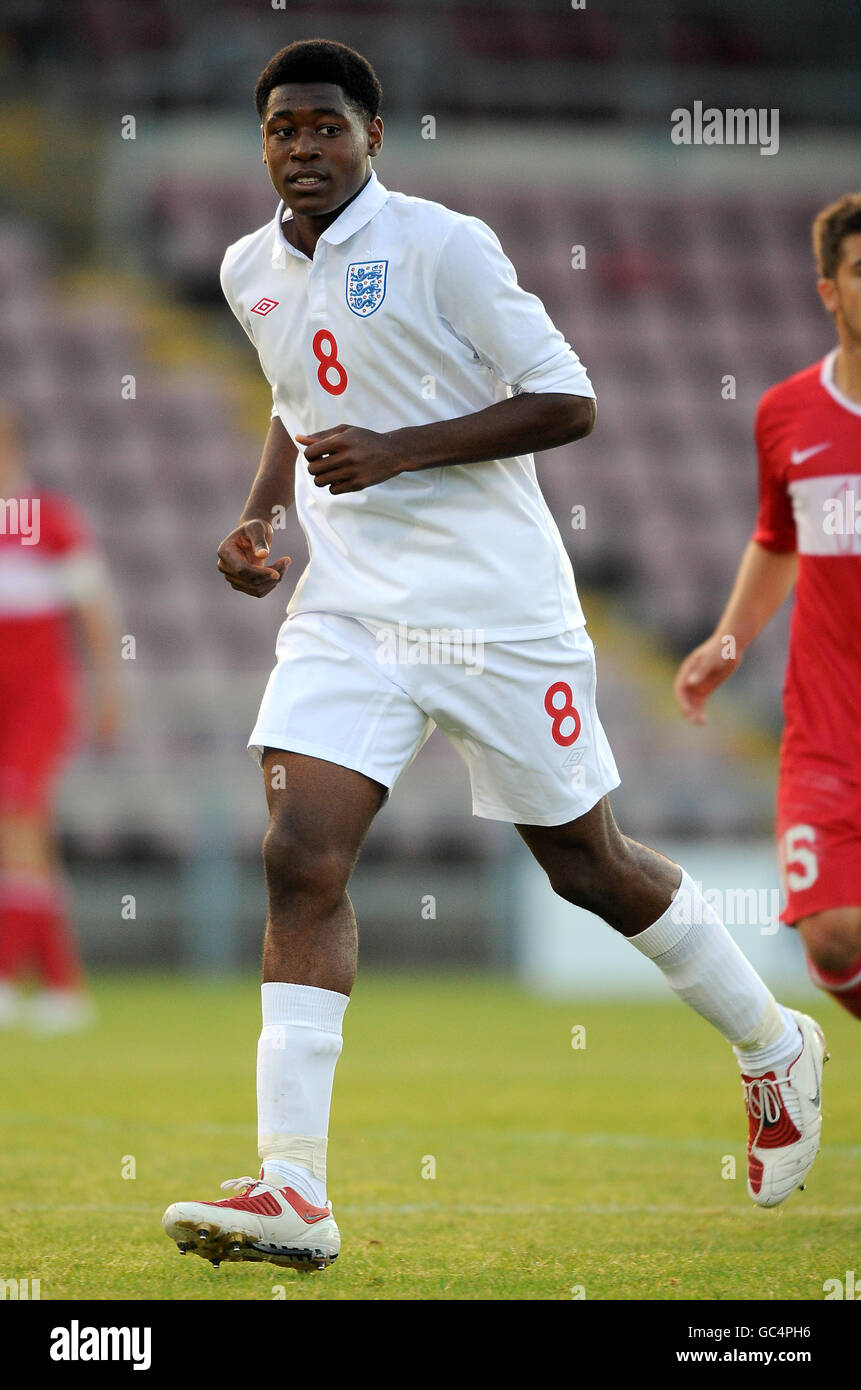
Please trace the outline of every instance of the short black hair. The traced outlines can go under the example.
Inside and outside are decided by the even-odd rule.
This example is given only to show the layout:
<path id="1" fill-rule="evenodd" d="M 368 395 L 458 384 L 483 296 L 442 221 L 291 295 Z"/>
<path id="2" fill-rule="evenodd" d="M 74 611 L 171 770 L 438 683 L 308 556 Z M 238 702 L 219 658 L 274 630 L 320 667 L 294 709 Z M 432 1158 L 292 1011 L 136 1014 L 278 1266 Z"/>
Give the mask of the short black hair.
<path id="1" fill-rule="evenodd" d="M 342 88 L 348 101 L 358 108 L 372 121 L 379 114 L 382 98 L 382 87 L 371 64 L 354 49 L 335 41 L 313 39 L 293 42 L 275 54 L 258 78 L 255 88 L 255 102 L 258 115 L 262 120 L 271 91 L 282 84 L 290 82 L 325 82 L 335 84 Z"/>

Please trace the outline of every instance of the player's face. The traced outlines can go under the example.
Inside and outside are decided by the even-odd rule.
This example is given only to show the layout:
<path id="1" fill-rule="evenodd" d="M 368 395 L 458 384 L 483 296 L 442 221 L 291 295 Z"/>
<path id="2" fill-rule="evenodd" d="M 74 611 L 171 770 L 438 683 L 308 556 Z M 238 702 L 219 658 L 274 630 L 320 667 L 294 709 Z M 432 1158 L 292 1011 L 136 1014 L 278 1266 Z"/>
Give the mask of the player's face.
<path id="1" fill-rule="evenodd" d="M 262 122 L 263 158 L 276 191 L 296 216 L 321 217 L 331 214 L 359 192 L 369 175 L 369 159 L 377 155 L 382 143 L 382 121 L 378 118 L 370 122 L 347 101 L 339 85 L 324 83 L 288 83 L 275 88 L 270 95 Z"/>
<path id="2" fill-rule="evenodd" d="M 844 238 L 841 249 L 841 258 L 834 279 L 820 280 L 818 288 L 826 309 L 835 316 L 836 324 L 841 336 L 846 335 L 857 345 L 861 345 L 861 233 L 856 233 Z"/>

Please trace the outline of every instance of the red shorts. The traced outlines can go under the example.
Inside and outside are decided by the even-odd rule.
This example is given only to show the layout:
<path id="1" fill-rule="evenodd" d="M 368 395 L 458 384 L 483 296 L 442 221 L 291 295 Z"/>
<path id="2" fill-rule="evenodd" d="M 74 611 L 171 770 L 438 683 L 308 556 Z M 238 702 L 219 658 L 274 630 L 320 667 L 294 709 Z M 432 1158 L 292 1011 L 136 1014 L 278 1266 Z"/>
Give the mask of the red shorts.
<path id="1" fill-rule="evenodd" d="M 778 786 L 776 830 L 781 877 L 786 904 L 780 920 L 793 926 L 803 917 L 835 908 L 861 905 L 861 785 L 818 770 L 800 768 L 781 773 Z"/>
<path id="2" fill-rule="evenodd" d="M 0 672 L 0 814 L 12 812 L 44 812 L 50 809 L 55 781 L 74 745 L 76 733 L 77 683 L 67 674 L 54 673 L 44 678 L 29 677 L 25 685 L 19 675 L 13 680 L 8 672 Z"/>

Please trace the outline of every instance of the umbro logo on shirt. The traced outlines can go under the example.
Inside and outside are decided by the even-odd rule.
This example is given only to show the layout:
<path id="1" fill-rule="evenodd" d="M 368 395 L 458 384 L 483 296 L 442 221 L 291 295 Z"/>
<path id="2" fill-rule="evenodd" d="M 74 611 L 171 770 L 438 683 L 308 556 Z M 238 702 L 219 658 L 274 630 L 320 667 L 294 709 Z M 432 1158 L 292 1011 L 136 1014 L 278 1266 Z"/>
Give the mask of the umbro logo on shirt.
<path id="1" fill-rule="evenodd" d="M 271 312 L 274 308 L 278 306 L 279 301 L 275 301 L 265 297 L 260 299 L 256 305 L 252 307 L 251 312 L 264 316 Z"/>

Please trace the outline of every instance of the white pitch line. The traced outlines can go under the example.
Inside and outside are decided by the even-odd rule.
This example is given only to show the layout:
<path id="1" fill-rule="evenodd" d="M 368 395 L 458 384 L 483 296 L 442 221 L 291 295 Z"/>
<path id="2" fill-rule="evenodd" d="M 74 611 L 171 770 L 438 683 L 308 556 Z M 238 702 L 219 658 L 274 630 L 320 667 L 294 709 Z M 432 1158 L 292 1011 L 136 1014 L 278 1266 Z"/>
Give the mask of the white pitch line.
<path id="1" fill-rule="evenodd" d="M 255 1135 L 254 1122 L 204 1123 L 190 1123 L 183 1120 L 165 1121 L 106 1119 L 102 1116 L 63 1115 L 62 1124 L 96 1130 L 118 1129 L 127 1130 L 137 1126 L 147 1130 L 156 1130 L 167 1133 L 181 1130 L 200 1134 Z M 0 1113 L 0 1126 L 36 1126 L 56 1128 L 59 1122 L 56 1116 L 34 1115 L 24 1113 Z"/>
<path id="2" fill-rule="evenodd" d="M 757 1209 L 754 1205 L 745 1208 L 716 1206 L 694 1207 L 678 1203 L 664 1204 L 581 1204 L 575 1205 L 543 1204 L 494 1207 L 482 1204 L 406 1203 L 372 1203 L 362 1205 L 338 1204 L 338 1214 L 353 1216 L 383 1215 L 446 1214 L 510 1217 L 550 1215 L 577 1216 L 684 1215 L 690 1217 L 721 1217 L 750 1218 Z M 158 1213 L 162 1208 L 150 1204 L 42 1203 L 13 1202 L 7 1204 L 7 1214 L 18 1212 L 92 1212 Z M 861 1206 L 828 1207 L 803 1205 L 800 1201 L 790 1209 L 794 1214 L 808 1218 L 840 1218 L 861 1216 Z"/>
<path id="3" fill-rule="evenodd" d="M 157 1210 L 154 1206 L 147 1204 L 109 1204 L 87 1203 L 40 1203 L 12 1202 L 6 1206 L 6 1213 L 25 1212 L 98 1212 L 151 1213 Z"/>
<path id="4" fill-rule="evenodd" d="M 470 1215 L 496 1215 L 503 1217 L 514 1215 L 532 1216 L 539 1215 L 598 1215 L 602 1216 L 665 1215 L 749 1217 L 757 1209 L 752 1203 L 749 1208 L 707 1207 L 691 1207 L 680 1204 L 622 1204 L 532 1205 L 491 1207 L 479 1204 L 370 1204 L 366 1207 L 339 1203 L 337 1211 L 351 1215 L 386 1213 L 407 1215 L 424 1212 L 443 1212 Z M 861 1215 L 861 1206 L 835 1208 L 798 1206 L 792 1210 L 807 1217 L 844 1217 Z"/>
<path id="5" fill-rule="evenodd" d="M 652 1134 L 618 1134 L 598 1132 L 572 1133 L 560 1131 L 549 1131 L 468 1129 L 458 1131 L 458 1143 L 536 1145 L 558 1144 L 574 1150 L 581 1147 L 595 1147 L 621 1150 L 647 1149 L 714 1153 L 719 1150 L 726 1152 L 744 1143 L 744 1133 L 710 1139 L 668 1137 Z M 127 1132 L 138 1127 L 147 1131 L 250 1137 L 256 1142 L 254 1126 L 249 1122 L 211 1123 L 190 1123 L 182 1120 L 161 1122 L 110 1120 L 97 1116 L 63 1116 L 61 1124 L 103 1130 L 111 1128 Z M 58 1127 L 58 1117 L 0 1113 L 0 1125 Z M 861 1158 L 861 1144 L 826 1142 L 821 1151 L 846 1157 Z M 393 1132 L 389 1127 L 372 1125 L 367 1132 L 370 1138 L 390 1138 Z M 399 1127 L 397 1133 L 406 1145 L 414 1142 L 412 1135 Z"/>

